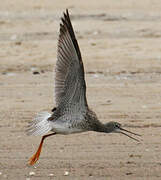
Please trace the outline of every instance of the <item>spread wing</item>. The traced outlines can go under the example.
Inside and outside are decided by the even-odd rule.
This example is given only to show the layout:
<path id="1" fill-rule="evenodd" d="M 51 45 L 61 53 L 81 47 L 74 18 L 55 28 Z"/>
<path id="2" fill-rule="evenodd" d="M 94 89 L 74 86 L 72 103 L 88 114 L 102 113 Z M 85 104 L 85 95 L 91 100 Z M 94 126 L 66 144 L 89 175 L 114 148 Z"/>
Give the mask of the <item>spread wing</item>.
<path id="1" fill-rule="evenodd" d="M 61 20 L 62 21 L 60 25 L 60 32 L 58 41 L 57 60 L 55 71 L 55 94 L 56 106 L 59 107 L 68 107 L 68 108 L 74 105 L 75 106 L 79 107 L 79 109 L 83 109 L 87 107 L 86 92 L 86 85 L 84 77 L 84 69 L 80 51 L 79 48 L 73 29 L 70 19 L 69 14 L 67 9 L 66 12 Z"/>

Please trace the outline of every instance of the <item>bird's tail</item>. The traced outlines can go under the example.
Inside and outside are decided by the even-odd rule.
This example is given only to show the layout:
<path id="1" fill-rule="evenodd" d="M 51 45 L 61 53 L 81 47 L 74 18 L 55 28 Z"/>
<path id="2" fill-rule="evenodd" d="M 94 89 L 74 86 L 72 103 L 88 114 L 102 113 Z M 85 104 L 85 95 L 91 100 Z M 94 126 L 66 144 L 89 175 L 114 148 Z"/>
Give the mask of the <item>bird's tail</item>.
<path id="1" fill-rule="evenodd" d="M 41 112 L 39 113 L 38 113 L 36 117 L 34 119 L 28 126 L 27 131 L 27 135 L 42 135 L 42 136 L 49 132 L 52 128 L 51 123 L 51 121 L 47 121 L 49 120 L 47 119 L 51 117 L 51 114 L 47 112 Z"/>

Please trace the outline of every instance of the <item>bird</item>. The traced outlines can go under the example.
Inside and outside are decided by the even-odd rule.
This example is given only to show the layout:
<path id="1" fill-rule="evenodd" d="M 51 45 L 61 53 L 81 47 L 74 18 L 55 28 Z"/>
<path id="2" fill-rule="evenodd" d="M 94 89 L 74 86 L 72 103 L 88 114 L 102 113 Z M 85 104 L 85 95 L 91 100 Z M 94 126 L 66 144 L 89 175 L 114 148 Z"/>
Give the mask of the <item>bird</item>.
<path id="1" fill-rule="evenodd" d="M 90 109 L 87 102 L 86 93 L 86 87 L 84 67 L 81 54 L 79 47 L 73 28 L 70 18 L 69 13 L 67 8 L 61 19 L 59 34 L 58 38 L 57 53 L 57 59 L 55 67 L 55 87 L 54 85 L 55 93 L 55 102 L 56 106 L 51 111 L 51 113 L 46 112 L 42 112 L 38 113 L 36 117 L 29 124 L 27 130 L 27 135 L 41 135 L 42 139 L 36 152 L 29 160 L 29 165 L 34 165 L 39 159 L 43 144 L 44 141 L 47 137 L 52 136 L 59 134 L 65 135 L 84 132 L 89 131 L 93 131 L 103 133 L 120 133 L 127 136 L 132 139 L 139 142 L 139 140 L 131 136 L 130 134 L 138 136 L 142 136 L 140 134 L 134 133 L 123 128 L 120 123 L 111 121 L 106 123 L 102 123 L 97 117 L 96 113 Z M 48 134 L 51 130 L 52 133 Z"/>

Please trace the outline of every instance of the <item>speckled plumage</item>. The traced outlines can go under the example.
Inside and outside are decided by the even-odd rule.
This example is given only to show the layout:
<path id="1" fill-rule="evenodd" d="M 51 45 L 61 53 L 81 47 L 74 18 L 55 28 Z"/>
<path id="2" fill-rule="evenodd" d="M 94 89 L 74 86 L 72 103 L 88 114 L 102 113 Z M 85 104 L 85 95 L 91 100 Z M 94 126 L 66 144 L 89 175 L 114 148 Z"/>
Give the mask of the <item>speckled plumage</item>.
<path id="1" fill-rule="evenodd" d="M 118 132 L 123 134 L 137 141 L 138 140 L 124 133 L 123 131 L 137 135 L 139 135 L 131 132 L 121 128 L 121 124 L 115 122 L 111 122 L 104 124 L 99 121 L 95 113 L 89 108 L 86 97 L 86 85 L 85 81 L 84 68 L 81 55 L 79 48 L 69 16 L 67 9 L 66 12 L 61 20 L 60 28 L 60 32 L 58 42 L 57 56 L 57 60 L 55 70 L 55 97 L 56 107 L 52 109 L 52 114 L 46 112 L 42 112 L 37 115 L 34 120 L 29 126 L 28 130 L 28 134 L 33 135 L 43 135 L 41 142 L 37 151 L 30 160 L 30 164 L 33 165 L 39 158 L 43 142 L 45 138 L 57 134 L 65 134 L 78 133 L 86 131 L 94 131 L 107 133 L 114 132 Z M 49 131 L 53 131 L 54 133 L 46 135 Z"/>

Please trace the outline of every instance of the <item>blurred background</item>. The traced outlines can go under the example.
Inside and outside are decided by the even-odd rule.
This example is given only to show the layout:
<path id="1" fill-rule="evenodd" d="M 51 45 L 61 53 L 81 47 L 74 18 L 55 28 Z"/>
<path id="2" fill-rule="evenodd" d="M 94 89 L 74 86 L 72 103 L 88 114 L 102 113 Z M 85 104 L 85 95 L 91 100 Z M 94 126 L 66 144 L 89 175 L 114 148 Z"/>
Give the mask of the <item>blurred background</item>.
<path id="1" fill-rule="evenodd" d="M 161 123 L 161 44 L 161 3 L 157 0 L 145 0 L 141 1 L 129 0 L 102 0 L 98 1 L 94 0 L 83 1 L 65 0 L 11 0 L 0 1 L 0 120 L 0 179 L 43 179 L 108 179 L 161 179 L 161 155 L 160 151 Z M 87 95 L 89 106 L 95 111 L 102 122 L 113 121 L 118 121 L 133 131 L 143 135 L 143 140 L 140 145 L 118 134 L 110 134 L 108 135 L 91 132 L 84 133 L 80 135 L 58 136 L 47 140 L 46 142 L 38 164 L 34 168 L 27 165 L 27 161 L 36 149 L 40 141 L 40 137 L 28 137 L 25 133 L 25 129 L 29 121 L 31 121 L 37 112 L 42 111 L 50 111 L 55 104 L 53 96 L 54 81 L 53 76 L 53 70 L 56 62 L 57 50 L 57 42 L 59 31 L 60 19 L 63 13 L 68 8 L 81 51 L 85 68 L 87 88 Z"/>

